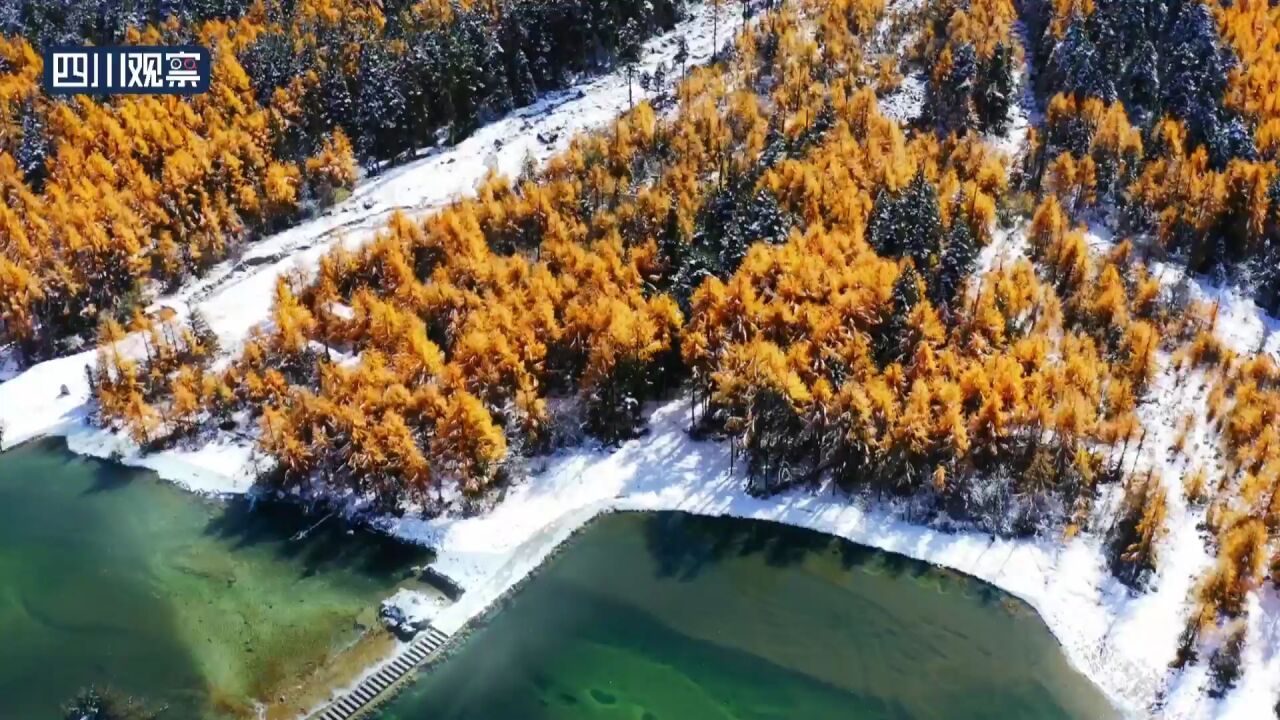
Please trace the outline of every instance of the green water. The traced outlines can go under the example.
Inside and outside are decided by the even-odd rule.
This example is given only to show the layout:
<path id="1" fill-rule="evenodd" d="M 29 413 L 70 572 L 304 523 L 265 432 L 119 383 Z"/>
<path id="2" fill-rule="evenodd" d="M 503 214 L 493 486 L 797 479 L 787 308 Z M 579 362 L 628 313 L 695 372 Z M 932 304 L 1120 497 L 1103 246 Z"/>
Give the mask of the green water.
<path id="1" fill-rule="evenodd" d="M 425 552 L 362 533 L 352 533 L 331 518 L 301 540 L 291 539 L 301 529 L 316 523 L 291 506 L 204 500 L 157 480 L 154 475 L 77 457 L 47 441 L 0 454 L 0 719 L 33 720 L 57 719 L 59 705 L 89 683 L 105 684 L 169 705 L 164 720 L 198 720 L 243 715 L 281 683 L 302 674 L 354 640 L 373 622 L 377 601 L 389 594 L 410 565 L 426 562 Z"/>
<path id="2" fill-rule="evenodd" d="M 672 514 L 611 515 L 590 526 L 438 667 L 427 672 L 387 707 L 378 720 L 804 720 L 808 719 L 1099 720 L 1115 716 L 1097 690 L 1068 666 L 1050 633 L 1029 607 L 975 580 L 815 534 L 770 524 Z"/>

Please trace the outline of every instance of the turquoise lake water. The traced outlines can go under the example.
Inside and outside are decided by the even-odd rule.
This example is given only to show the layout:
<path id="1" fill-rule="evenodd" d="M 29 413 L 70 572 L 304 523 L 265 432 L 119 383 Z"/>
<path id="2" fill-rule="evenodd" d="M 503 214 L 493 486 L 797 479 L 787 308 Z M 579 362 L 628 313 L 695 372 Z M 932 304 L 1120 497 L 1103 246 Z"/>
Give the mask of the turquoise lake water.
<path id="1" fill-rule="evenodd" d="M 810 532 L 766 523 L 662 513 L 610 515 L 590 525 L 449 654 L 380 712 L 378 720 L 623 720 L 990 719 L 1099 720 L 1116 717 L 1096 689 L 1068 665 L 1052 636 L 1028 606 L 977 580 Z M 0 454 L 0 719 L 53 720 L 61 703 L 87 684 L 107 684 L 169 706 L 162 718 L 206 720 L 252 716 L 255 702 L 272 698 L 279 687 L 327 662 L 375 622 L 373 610 L 429 553 L 327 521 L 300 540 L 296 533 L 316 523 L 292 506 L 201 499 L 139 471 L 74 456 L 56 442 L 41 442 Z"/>
<path id="2" fill-rule="evenodd" d="M 1101 720 L 1115 715 L 1096 688 L 1068 665 L 1051 633 L 1025 604 L 970 578 L 810 532 L 765 523 L 670 514 L 622 514 L 605 517 L 590 526 L 441 663 L 427 671 L 378 715 L 379 720 L 805 720 L 810 719 Z"/>
<path id="3" fill-rule="evenodd" d="M 59 706 L 87 684 L 108 684 L 169 707 L 163 719 L 184 720 L 252 716 L 254 701 L 269 698 L 277 687 L 325 662 L 374 623 L 377 603 L 392 592 L 409 567 L 430 559 L 426 552 L 328 521 L 299 541 L 293 536 L 315 523 L 293 506 L 203 499 L 157 479 L 154 474 L 74 456 L 57 442 L 32 443 L 0 455 L 0 718 L 30 720 L 60 719 Z"/>

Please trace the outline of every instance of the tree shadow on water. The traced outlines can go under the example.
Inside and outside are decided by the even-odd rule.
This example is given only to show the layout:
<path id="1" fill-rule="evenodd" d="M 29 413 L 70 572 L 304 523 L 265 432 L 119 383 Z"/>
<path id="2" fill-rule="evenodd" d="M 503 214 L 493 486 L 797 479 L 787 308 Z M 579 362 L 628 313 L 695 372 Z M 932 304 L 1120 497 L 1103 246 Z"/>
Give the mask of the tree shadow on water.
<path id="1" fill-rule="evenodd" d="M 841 565 L 846 571 L 860 570 L 891 578 L 907 578 L 931 585 L 939 592 L 961 594 L 975 599 L 984 606 L 1008 603 L 1010 596 L 995 586 L 961 572 L 938 566 L 897 553 L 847 541 L 837 538 Z"/>
<path id="2" fill-rule="evenodd" d="M 936 570 L 928 564 L 897 553 L 888 552 L 872 547 L 838 539 L 841 566 L 847 570 L 870 568 L 889 577 L 909 577 L 918 578 L 932 573 Z"/>
<path id="3" fill-rule="evenodd" d="M 35 439 L 7 452 L 7 456 L 28 459 L 28 464 L 19 464 L 20 468 L 35 479 L 44 480 L 62 480 L 66 478 L 77 478 L 87 473 L 92 481 L 80 494 L 86 496 L 128 487 L 143 471 L 100 459 L 79 455 L 69 449 L 64 437 L 45 437 Z"/>
<path id="4" fill-rule="evenodd" d="M 765 564 L 776 569 L 799 565 L 812 555 L 834 555 L 834 560 L 846 571 L 860 570 L 872 574 L 895 578 L 927 579 L 944 571 L 906 556 L 855 543 L 820 532 L 770 521 L 693 515 L 679 512 L 660 512 L 646 515 L 644 530 L 647 548 L 656 565 L 658 577 L 691 581 L 707 568 L 731 558 L 761 557 Z M 978 596 L 984 602 L 1000 602 L 1003 596 L 999 591 L 985 584 L 957 574 L 953 577 L 948 576 L 942 582 L 961 582 L 964 592 Z"/>
<path id="5" fill-rule="evenodd" d="M 836 540 L 820 533 L 768 521 L 693 515 L 676 511 L 651 514 L 646 518 L 644 530 L 648 549 L 657 566 L 658 577 L 692 581 L 707 567 L 733 557 L 742 558 L 759 555 L 769 567 L 783 568 L 802 563 L 809 554 L 827 552 Z"/>
<path id="6" fill-rule="evenodd" d="M 336 515 L 313 514 L 292 503 L 259 500 L 255 502 L 238 498 L 228 502 L 206 525 L 204 533 L 230 543 L 236 550 L 252 548 L 267 549 L 279 558 L 299 565 L 303 578 L 333 570 L 353 571 L 372 578 L 382 579 L 404 574 L 412 567 L 427 564 L 434 556 L 429 549 L 356 527 Z"/>
<path id="7" fill-rule="evenodd" d="M 122 489 L 130 486 L 137 475 L 137 471 L 106 462 L 92 462 L 90 474 L 93 482 L 80 494 L 88 496 Z"/>

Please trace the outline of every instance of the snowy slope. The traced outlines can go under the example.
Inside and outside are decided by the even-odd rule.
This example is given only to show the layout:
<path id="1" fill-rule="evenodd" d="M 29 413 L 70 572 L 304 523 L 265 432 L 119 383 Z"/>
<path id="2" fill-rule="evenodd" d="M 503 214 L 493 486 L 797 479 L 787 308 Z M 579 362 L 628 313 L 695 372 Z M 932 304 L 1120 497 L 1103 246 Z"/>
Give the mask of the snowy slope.
<path id="1" fill-rule="evenodd" d="M 1207 510 L 1187 505 L 1182 480 L 1195 468 L 1204 468 L 1211 479 L 1225 473 L 1217 433 L 1207 426 L 1203 416 L 1212 383 L 1201 370 L 1192 370 L 1180 383 L 1168 368 L 1169 357 L 1161 355 L 1162 370 L 1149 396 L 1154 400 L 1140 408 L 1139 415 L 1149 435 L 1144 452 L 1130 461 L 1130 467 L 1155 469 L 1161 476 L 1168 496 L 1168 534 L 1159 548 L 1161 566 L 1152 591 L 1131 601 L 1121 617 L 1119 643 L 1127 647 L 1158 645 L 1166 659 L 1172 659 L 1177 634 L 1185 626 L 1195 585 L 1215 560 L 1207 546 L 1213 535 L 1201 529 Z M 1208 652 L 1202 652 L 1199 663 L 1171 676 L 1162 696 L 1161 716 L 1172 718 L 1273 718 L 1280 699 L 1280 596 L 1268 582 L 1248 599 L 1247 635 L 1242 661 L 1244 672 L 1235 689 L 1219 702 L 1208 697 Z M 1169 290 L 1183 285 L 1189 300 L 1218 306 L 1214 332 L 1231 350 L 1243 355 L 1261 352 L 1280 358 L 1280 322 L 1259 308 L 1251 298 L 1235 288 L 1217 286 L 1204 277 L 1188 276 L 1182 266 L 1152 260 L 1148 269 Z M 1086 235 L 1091 246 L 1099 255 L 1112 249 L 1113 241 L 1107 230 L 1093 226 Z M 1187 438 L 1185 455 L 1172 452 L 1182 421 L 1189 416 L 1198 417 Z"/>
<path id="2" fill-rule="evenodd" d="M 371 239 L 396 209 L 417 217 L 472 193 L 491 168 L 515 176 L 528 156 L 541 161 L 566 148 L 574 134 L 604 125 L 628 108 L 627 76 L 620 71 L 597 77 L 573 88 L 557 92 L 484 127 L 456 146 L 434 150 L 419 160 L 391 170 L 358 186 L 350 198 L 320 216 L 256 243 L 237 260 L 224 263 L 202 278 L 191 281 L 178 292 L 155 301 L 186 317 L 194 306 L 200 309 L 228 355 L 234 355 L 251 328 L 268 319 L 277 276 L 295 270 L 310 271 L 337 242 L 353 246 Z M 204 448 L 166 452 L 142 458 L 128 440 L 89 427 L 84 421 L 89 393 L 85 370 L 95 362 L 94 350 L 39 364 L 0 384 L 0 450 L 43 435 L 64 435 L 74 451 L 102 457 L 113 456 L 128 464 L 152 468 L 163 477 L 204 492 L 245 492 L 255 474 L 249 441 L 228 439 Z M 690 17 L 671 32 L 648 40 L 636 74 L 654 69 L 660 62 L 673 67 L 679 36 L 686 39 L 690 65 L 706 62 L 712 53 L 713 13 L 709 4 L 693 6 Z M 738 26 L 736 9 L 723 7 L 718 39 L 722 44 Z M 637 101 L 650 95 L 634 82 L 631 89 Z M 0 372 L 13 373 L 0 355 Z"/>

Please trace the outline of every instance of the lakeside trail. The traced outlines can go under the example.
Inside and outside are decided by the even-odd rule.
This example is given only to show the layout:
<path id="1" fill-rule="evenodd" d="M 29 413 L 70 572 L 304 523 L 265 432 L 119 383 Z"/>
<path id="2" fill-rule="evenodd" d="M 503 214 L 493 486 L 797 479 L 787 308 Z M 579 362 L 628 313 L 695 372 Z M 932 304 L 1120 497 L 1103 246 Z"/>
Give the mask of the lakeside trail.
<path id="1" fill-rule="evenodd" d="M 483 127 L 457 145 L 432 149 L 420 158 L 360 183 L 349 198 L 311 219 L 255 243 L 238 258 L 220 264 L 203 277 L 191 280 L 175 293 L 156 298 L 151 308 L 169 307 L 180 320 L 198 308 L 218 338 L 224 357 L 235 357 L 252 328 L 269 320 L 276 279 L 285 273 L 313 273 L 322 257 L 340 244 L 352 249 L 373 239 L 394 211 L 416 219 L 471 194 L 491 171 L 515 177 L 530 158 L 537 164 L 566 149 L 574 135 L 607 125 L 630 106 L 628 86 L 636 102 L 653 96 L 619 69 L 585 79 L 576 86 L 550 94 Z M 0 353 L 0 451 L 40 436 L 62 435 L 77 453 L 114 458 L 126 464 L 153 469 L 163 477 L 200 492 L 246 492 L 257 472 L 251 457 L 251 438 L 219 438 L 195 450 L 174 450 L 143 457 L 127 439 L 89 427 L 85 422 L 89 397 L 86 369 L 95 363 L 96 349 L 50 360 L 17 373 Z M 738 11 L 722 7 L 717 22 L 711 4 L 697 4 L 676 28 L 647 40 L 634 74 L 653 70 L 659 63 L 675 67 L 679 38 L 686 40 L 689 67 L 709 61 L 716 25 L 721 43 L 728 38 Z M 134 336 L 120 343 L 122 352 L 142 354 L 140 341 Z"/>
<path id="2" fill-rule="evenodd" d="M 525 578 L 566 538 L 600 513 L 616 510 L 671 510 L 769 520 L 812 529 L 973 575 L 1029 602 L 1060 641 L 1069 660 L 1129 716 L 1188 720 L 1265 718 L 1278 699 L 1280 670 L 1280 599 L 1270 587 L 1251 595 L 1243 673 L 1236 688 L 1220 701 L 1207 696 L 1208 668 L 1204 661 L 1174 675 L 1167 667 L 1188 614 L 1193 584 L 1212 560 L 1198 527 L 1204 514 L 1182 502 L 1181 476 L 1190 466 L 1220 467 L 1212 431 L 1202 424 L 1193 430 L 1187 459 L 1169 461 L 1167 452 L 1188 409 L 1204 404 L 1208 389 L 1199 370 L 1179 379 L 1163 355 L 1155 389 L 1139 413 L 1153 435 L 1147 443 L 1127 451 L 1120 464 L 1160 470 L 1170 498 L 1168 535 L 1159 543 L 1163 561 L 1148 590 L 1137 595 L 1110 575 L 1099 535 L 1004 540 L 973 532 L 951 532 L 915 524 L 893 510 L 847 497 L 829 488 L 818 492 L 793 491 L 762 500 L 745 494 L 745 475 L 732 467 L 728 443 L 694 440 L 684 431 L 689 405 L 679 400 L 652 409 L 648 434 L 612 449 L 586 447 L 551 456 L 545 469 L 512 486 L 494 508 L 480 516 L 386 519 L 377 524 L 400 538 L 429 545 L 439 553 L 434 567 L 463 586 L 466 593 L 434 621 L 443 631 L 455 633 Z M 323 215 L 255 245 L 237 261 L 161 300 L 184 317 L 195 306 L 204 314 L 228 354 L 234 356 L 251 327 L 267 318 L 274 281 L 281 273 L 313 269 L 321 256 L 339 243 L 355 245 L 371 238 L 382 220 L 398 209 L 417 217 L 468 193 L 490 168 L 515 174 L 528 153 L 540 161 L 566 146 L 573 133 L 607 123 L 628 104 L 623 74 L 615 72 L 549 98 L 485 127 L 458 146 L 437 151 L 359 186 L 351 198 Z M 85 425 L 87 394 L 84 369 L 95 357 L 89 352 L 38 365 L 0 385 L 0 420 L 5 448 L 42 435 L 65 435 L 72 450 L 150 468 L 196 492 L 248 493 L 258 472 L 251 437 L 217 438 L 199 447 L 141 456 L 128 440 Z M 1218 332 L 1236 350 L 1278 350 L 1280 325 L 1244 297 L 1191 278 L 1191 294 L 1221 305 Z M 647 44 L 645 66 L 673 56 L 677 34 L 687 36 L 692 62 L 706 61 L 711 49 L 711 14 L 700 6 L 691 19 Z M 999 235 L 979 259 L 984 271 L 1026 254 L 1025 227 Z M 1026 92 L 1014 129 L 1001 143 L 1011 155 L 1021 151 L 1035 107 Z M 1089 239 L 1100 253 L 1111 244 L 1105 233 L 1096 230 Z M 1181 272 L 1171 267 L 1159 272 L 1167 286 L 1182 281 Z M 1098 504 L 1117 504 L 1123 488 L 1111 487 Z M 911 82 L 908 106 L 915 108 L 919 82 Z"/>

